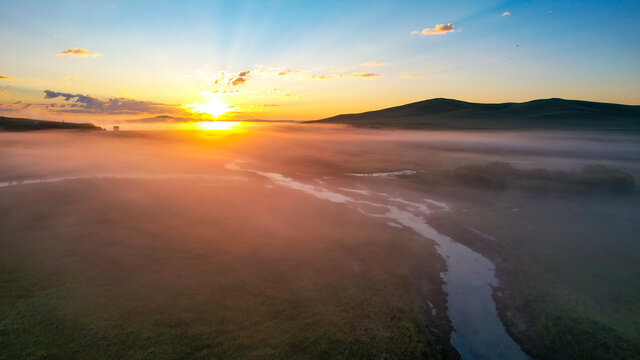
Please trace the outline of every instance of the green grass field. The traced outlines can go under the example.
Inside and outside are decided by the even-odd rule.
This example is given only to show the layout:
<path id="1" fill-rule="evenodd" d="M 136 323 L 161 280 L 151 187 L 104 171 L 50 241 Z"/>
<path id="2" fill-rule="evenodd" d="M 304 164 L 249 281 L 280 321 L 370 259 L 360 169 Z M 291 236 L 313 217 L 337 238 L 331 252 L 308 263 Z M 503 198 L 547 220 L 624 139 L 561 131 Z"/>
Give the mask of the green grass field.
<path id="1" fill-rule="evenodd" d="M 624 195 L 598 194 L 590 196 L 566 194 L 524 193 L 518 191 L 496 192 L 478 192 L 463 189 L 460 194 L 461 206 L 451 217 L 455 221 L 492 236 L 497 241 L 483 240 L 498 252 L 517 276 L 507 286 L 511 288 L 514 297 L 511 310 L 523 312 L 532 322 L 532 328 L 527 330 L 529 338 L 536 345 L 531 354 L 538 358 L 601 359 L 640 358 L 640 268 L 637 261 L 640 245 L 637 235 L 640 231 L 637 211 L 640 198 L 637 194 Z"/>
<path id="2" fill-rule="evenodd" d="M 2 189 L 0 253 L 0 359 L 118 358 L 139 359 L 223 358 L 228 359 L 277 359 L 445 358 L 451 354 L 447 344 L 449 324 L 444 316 L 445 296 L 437 268 L 443 265 L 431 244 L 330 203 L 291 194 L 283 202 L 281 190 L 260 187 L 244 188 L 243 198 L 254 198 L 254 204 L 239 202 L 233 188 L 196 186 L 188 182 L 169 183 L 105 180 L 33 185 Z M 440 309 L 438 317 L 423 308 L 426 298 Z M 162 195 L 180 193 L 180 199 Z"/>

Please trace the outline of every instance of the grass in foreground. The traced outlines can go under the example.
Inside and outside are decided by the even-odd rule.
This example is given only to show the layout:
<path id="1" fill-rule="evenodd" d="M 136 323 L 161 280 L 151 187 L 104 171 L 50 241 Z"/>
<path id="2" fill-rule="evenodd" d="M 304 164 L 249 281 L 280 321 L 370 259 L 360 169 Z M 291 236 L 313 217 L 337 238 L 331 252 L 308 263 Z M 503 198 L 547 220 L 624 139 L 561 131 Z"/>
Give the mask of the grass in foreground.
<path id="1" fill-rule="evenodd" d="M 220 187 L 194 187 L 189 182 L 159 185 L 148 182 L 104 181 L 74 181 L 3 189 L 0 272 L 0 359 L 120 358 L 137 359 L 177 358 L 280 359 L 445 358 L 452 354 L 433 329 L 448 335 L 444 311 L 444 298 L 438 267 L 443 266 L 432 245 L 336 205 L 257 186 L 243 188 L 241 197 L 235 189 Z M 430 318 L 430 310 L 422 311 L 426 296 L 439 310 L 440 315 Z"/>

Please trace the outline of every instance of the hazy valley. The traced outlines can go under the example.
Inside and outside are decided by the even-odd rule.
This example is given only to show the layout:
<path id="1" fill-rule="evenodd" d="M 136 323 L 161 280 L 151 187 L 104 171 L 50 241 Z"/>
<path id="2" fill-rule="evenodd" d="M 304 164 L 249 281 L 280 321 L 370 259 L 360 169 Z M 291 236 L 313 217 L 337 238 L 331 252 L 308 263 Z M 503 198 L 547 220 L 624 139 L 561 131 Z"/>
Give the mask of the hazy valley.
<path id="1" fill-rule="evenodd" d="M 640 338 L 638 264 L 639 198 L 634 184 L 639 175 L 639 137 L 617 133 L 362 130 L 337 126 L 246 124 L 234 132 L 61 132 L 1 133 L 0 164 L 2 283 L 3 359 L 27 353 L 32 357 L 73 357 L 88 351 L 100 357 L 233 358 L 457 358 L 461 353 L 464 358 L 555 358 L 637 357 Z M 594 164 L 604 165 L 604 173 L 581 175 L 580 170 Z M 566 186 L 567 181 L 586 182 L 586 187 Z M 491 165 L 507 171 L 502 176 Z"/>

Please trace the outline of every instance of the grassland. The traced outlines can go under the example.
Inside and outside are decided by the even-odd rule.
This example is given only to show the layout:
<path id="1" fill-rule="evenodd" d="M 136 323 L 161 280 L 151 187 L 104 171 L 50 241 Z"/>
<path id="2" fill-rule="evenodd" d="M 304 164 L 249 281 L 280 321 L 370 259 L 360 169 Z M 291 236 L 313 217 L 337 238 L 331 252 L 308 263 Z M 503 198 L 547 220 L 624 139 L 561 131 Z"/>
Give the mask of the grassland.
<path id="1" fill-rule="evenodd" d="M 414 169 L 417 173 L 393 179 L 358 178 L 359 185 L 406 199 L 429 198 L 447 202 L 454 211 L 435 214 L 428 222 L 444 233 L 488 256 L 496 263 L 502 284 L 495 296 L 501 317 L 513 336 L 534 359 L 640 359 L 640 268 L 638 264 L 640 223 L 640 194 L 628 180 L 633 175 L 636 185 L 640 177 L 638 137 L 625 134 L 555 132 L 527 133 L 468 132 L 386 132 L 375 130 L 361 130 L 364 135 L 349 142 L 325 141 L 308 146 L 307 155 L 292 154 L 280 160 L 305 172 L 328 173 L 368 173 Z M 517 164 L 519 175 L 497 188 L 462 185 L 455 180 L 456 168 L 468 165 L 484 166 L 495 161 Z M 606 165 L 606 176 L 590 176 L 590 169 L 603 170 L 594 164 Z M 319 157 L 318 153 L 334 154 L 336 160 Z M 624 179 L 622 188 L 617 185 L 619 176 Z M 349 186 L 354 187 L 351 179 L 343 179 Z M 531 173 L 538 178 L 527 178 Z"/>
<path id="2" fill-rule="evenodd" d="M 460 208 L 450 214 L 441 214 L 432 218 L 431 222 L 442 231 L 491 258 L 498 265 L 498 275 L 502 283 L 495 296 L 503 321 L 513 335 L 534 358 L 555 359 L 640 359 L 640 269 L 637 264 L 637 255 L 639 251 L 637 210 L 640 199 L 637 193 L 623 194 L 546 193 L 537 191 L 533 193 L 512 190 L 501 192 L 457 189 Z"/>
<path id="3" fill-rule="evenodd" d="M 447 342 L 450 328 L 445 315 L 445 296 L 438 270 L 443 266 L 432 245 L 336 205 L 265 188 L 260 183 L 240 188 L 236 185 L 199 186 L 187 181 L 166 183 L 118 180 L 80 180 L 49 184 L 26 185 L 2 189 L 0 250 L 0 359 L 122 358 L 135 359 L 223 358 L 228 359 L 270 359 L 456 358 Z M 439 309 L 436 317 L 423 307 L 427 299 Z M 252 203 L 239 201 L 237 190 L 245 200 L 253 199 Z"/>
<path id="4" fill-rule="evenodd" d="M 429 241 L 418 241 L 409 230 L 390 227 L 347 207 L 291 191 L 249 174 L 233 172 L 233 179 L 210 181 L 81 180 L 0 188 L 0 347 L 4 358 L 346 358 L 456 358 L 449 342 L 450 329 L 440 275 L 445 265 Z M 638 138 L 633 135 L 606 133 L 535 133 L 378 131 L 307 126 L 274 128 L 227 137 L 180 134 L 92 133 L 2 133 L 0 165 L 5 180 L 87 173 L 219 173 L 230 159 L 251 159 L 255 168 L 284 174 L 309 185 L 377 191 L 418 202 L 426 198 L 446 202 L 452 210 L 434 213 L 428 223 L 487 256 L 495 262 L 502 283 L 494 296 L 502 319 L 509 331 L 533 358 L 569 359 L 640 358 L 640 268 L 637 261 L 640 250 L 640 193 L 630 188 L 621 192 L 589 182 L 574 192 L 571 185 L 584 174 L 584 166 L 598 163 L 640 179 Z M 456 182 L 454 169 L 471 164 L 481 167 L 495 161 L 512 163 L 519 171 L 499 188 L 480 188 Z M 393 178 L 355 177 L 344 174 L 406 170 L 416 170 L 415 174 Z M 548 177 L 531 186 L 527 174 Z M 435 306 L 435 316 L 425 304 L 427 300 Z M 609 184 L 607 175 L 594 183 Z M 618 171 L 606 173 L 619 179 Z"/>

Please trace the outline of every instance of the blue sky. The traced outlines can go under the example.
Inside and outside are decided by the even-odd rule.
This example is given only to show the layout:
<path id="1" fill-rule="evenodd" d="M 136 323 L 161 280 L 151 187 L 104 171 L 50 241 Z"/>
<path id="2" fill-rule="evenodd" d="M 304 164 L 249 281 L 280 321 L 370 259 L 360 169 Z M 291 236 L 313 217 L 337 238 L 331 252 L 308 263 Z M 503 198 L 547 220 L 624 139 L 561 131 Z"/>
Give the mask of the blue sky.
<path id="1" fill-rule="evenodd" d="M 91 96 L 102 101 L 118 98 L 176 106 L 209 101 L 203 92 L 228 91 L 222 99 L 244 117 L 307 119 L 390 106 L 435 97 L 447 97 L 484 102 L 523 101 L 536 98 L 557 97 L 640 104 L 640 1 L 325 1 L 317 2 L 295 1 L 126 1 L 100 2 L 78 1 L 1 1 L 0 52 L 0 103 L 2 112 L 27 113 L 37 108 L 40 115 L 54 118 L 65 115 L 83 116 L 138 115 L 135 111 L 121 112 L 116 108 L 74 106 L 74 112 L 58 111 L 46 105 L 78 102 L 78 98 L 44 98 L 44 89 L 66 94 Z M 212 80 L 214 73 L 232 77 L 247 71 L 246 82 L 232 87 Z M 453 31 L 424 35 L 410 33 L 439 25 L 452 24 Z M 85 49 L 94 56 L 70 56 L 58 54 L 70 48 Z M 11 105 L 18 101 L 35 105 L 26 109 Z M 273 75 L 282 70 L 295 71 L 286 76 Z M 164 111 L 159 107 L 150 113 Z"/>

